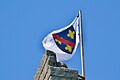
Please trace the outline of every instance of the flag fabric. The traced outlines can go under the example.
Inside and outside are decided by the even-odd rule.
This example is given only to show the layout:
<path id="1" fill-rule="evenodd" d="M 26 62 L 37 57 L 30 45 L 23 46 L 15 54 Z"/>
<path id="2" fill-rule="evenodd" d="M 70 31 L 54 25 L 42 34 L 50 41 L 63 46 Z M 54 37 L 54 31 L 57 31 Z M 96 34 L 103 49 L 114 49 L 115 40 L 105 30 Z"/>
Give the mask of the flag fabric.
<path id="1" fill-rule="evenodd" d="M 53 51 L 56 55 L 58 63 L 60 61 L 64 61 L 70 59 L 74 54 L 76 50 L 77 46 L 79 42 L 79 38 L 78 23 L 78 17 L 76 17 L 71 24 L 63 28 L 52 32 L 47 35 L 42 42 L 43 43 L 43 47 L 47 50 Z"/>

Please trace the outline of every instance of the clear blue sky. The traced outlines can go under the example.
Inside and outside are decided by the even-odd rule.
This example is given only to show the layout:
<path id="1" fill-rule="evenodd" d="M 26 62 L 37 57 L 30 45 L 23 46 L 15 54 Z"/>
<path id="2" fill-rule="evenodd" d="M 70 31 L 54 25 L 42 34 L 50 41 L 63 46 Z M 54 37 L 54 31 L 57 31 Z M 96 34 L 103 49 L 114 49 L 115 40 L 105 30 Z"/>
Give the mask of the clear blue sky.
<path id="1" fill-rule="evenodd" d="M 44 37 L 52 31 L 63 27 L 66 26 L 71 23 L 78 13 L 79 10 L 81 9 L 83 13 L 83 27 L 85 54 L 85 62 L 86 74 L 87 80 L 120 80 L 120 76 L 119 78 L 120 72 L 120 0 L 91 0 L 93 1 L 87 0 L 33 0 L 0 0 L 0 80 L 33 80 L 33 78 L 35 74 L 43 54 L 45 50 L 42 45 L 42 41 Z M 81 73 L 81 69 L 79 47 L 78 47 L 77 51 L 73 57 L 68 61 L 64 62 L 68 65 L 69 68 L 78 70 L 80 74 Z"/>

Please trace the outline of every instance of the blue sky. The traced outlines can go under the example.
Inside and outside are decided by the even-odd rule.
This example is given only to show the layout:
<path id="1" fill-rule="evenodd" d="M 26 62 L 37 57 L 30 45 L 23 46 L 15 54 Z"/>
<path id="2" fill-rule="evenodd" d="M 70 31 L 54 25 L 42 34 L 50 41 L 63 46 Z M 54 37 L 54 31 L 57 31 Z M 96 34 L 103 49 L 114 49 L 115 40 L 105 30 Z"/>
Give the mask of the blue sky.
<path id="1" fill-rule="evenodd" d="M 91 0 L 93 1 L 87 0 L 89 1 L 83 0 L 0 0 L 0 80 L 33 80 L 33 78 L 35 74 L 43 54 L 45 50 L 42 45 L 42 41 L 46 35 L 50 33 L 51 31 L 62 28 L 65 26 L 69 25 L 76 16 L 77 15 L 79 10 L 82 10 L 83 14 L 83 35 L 84 39 L 85 57 L 85 64 L 86 74 L 87 80 L 120 80 L 119 76 L 120 72 L 120 53 L 120 8 L 120 1 L 118 0 Z M 79 47 L 78 47 L 77 51 L 73 57 L 69 60 L 64 62 L 68 65 L 69 68 L 77 70 L 81 73 L 81 69 Z"/>

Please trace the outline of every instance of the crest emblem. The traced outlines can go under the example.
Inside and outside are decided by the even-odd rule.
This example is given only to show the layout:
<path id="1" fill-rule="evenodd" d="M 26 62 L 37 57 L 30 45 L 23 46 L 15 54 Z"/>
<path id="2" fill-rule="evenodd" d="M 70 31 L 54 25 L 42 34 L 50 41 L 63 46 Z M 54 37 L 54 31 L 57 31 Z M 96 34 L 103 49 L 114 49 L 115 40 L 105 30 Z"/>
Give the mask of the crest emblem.
<path id="1" fill-rule="evenodd" d="M 52 34 L 53 37 L 56 44 L 59 48 L 60 49 L 64 52 L 69 53 L 67 54 L 72 54 L 73 51 L 75 47 L 76 41 L 76 32 L 74 28 L 73 29 L 73 25 L 70 26 L 70 27 L 61 32 L 54 34 Z"/>

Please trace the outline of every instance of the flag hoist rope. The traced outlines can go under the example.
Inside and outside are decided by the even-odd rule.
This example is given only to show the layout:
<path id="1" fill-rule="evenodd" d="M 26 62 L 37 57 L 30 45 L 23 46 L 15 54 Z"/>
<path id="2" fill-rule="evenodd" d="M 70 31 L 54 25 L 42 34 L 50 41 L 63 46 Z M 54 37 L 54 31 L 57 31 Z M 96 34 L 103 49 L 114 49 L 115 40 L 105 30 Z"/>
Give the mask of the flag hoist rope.
<path id="1" fill-rule="evenodd" d="M 80 44 L 81 56 L 81 65 L 82 71 L 82 75 L 85 79 L 85 71 L 84 58 L 84 49 L 83 40 L 82 27 L 82 12 L 80 10 L 79 13 L 80 25 L 79 24 L 80 28 Z"/>

